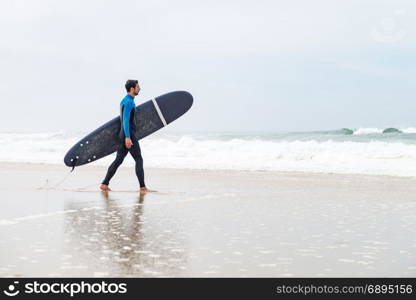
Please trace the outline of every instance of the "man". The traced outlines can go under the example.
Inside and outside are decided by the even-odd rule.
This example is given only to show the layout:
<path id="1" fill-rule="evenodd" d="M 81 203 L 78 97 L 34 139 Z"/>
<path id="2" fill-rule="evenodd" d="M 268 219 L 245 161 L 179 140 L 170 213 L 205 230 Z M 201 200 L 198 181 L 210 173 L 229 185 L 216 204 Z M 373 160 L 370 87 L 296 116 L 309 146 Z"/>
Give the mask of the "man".
<path id="1" fill-rule="evenodd" d="M 120 147 L 117 153 L 116 159 L 114 161 L 109 167 L 105 178 L 100 186 L 101 191 L 112 191 L 109 187 L 109 182 L 114 175 L 119 166 L 120 166 L 129 151 L 135 161 L 135 170 L 140 186 L 140 193 L 150 192 L 145 185 L 144 178 L 143 161 L 137 135 L 137 129 L 135 115 L 136 106 L 134 102 L 134 97 L 138 95 L 140 90 L 140 87 L 137 80 L 127 80 L 125 87 L 127 91 L 127 95 L 122 100 L 120 104 L 120 129 L 119 136 L 121 143 Z"/>

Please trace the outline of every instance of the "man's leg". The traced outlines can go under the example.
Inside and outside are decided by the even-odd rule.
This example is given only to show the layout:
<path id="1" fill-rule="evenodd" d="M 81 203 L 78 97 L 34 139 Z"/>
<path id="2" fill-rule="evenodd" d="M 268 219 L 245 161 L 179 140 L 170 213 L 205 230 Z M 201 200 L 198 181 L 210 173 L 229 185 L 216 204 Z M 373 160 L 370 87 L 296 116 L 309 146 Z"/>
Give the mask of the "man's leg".
<path id="1" fill-rule="evenodd" d="M 109 182 L 114 175 L 118 168 L 122 163 L 124 159 L 128 152 L 128 149 L 123 145 L 121 145 L 119 150 L 117 151 L 117 155 L 115 160 L 113 162 L 109 167 L 105 178 L 102 183 L 104 185 L 109 185 Z"/>
<path id="2" fill-rule="evenodd" d="M 133 140 L 133 145 L 129 150 L 130 154 L 131 154 L 135 161 L 135 167 L 136 175 L 139 181 L 140 185 L 141 188 L 146 186 L 145 185 L 144 179 L 143 160 L 141 155 L 141 151 L 138 140 L 134 139 L 136 140 Z"/>

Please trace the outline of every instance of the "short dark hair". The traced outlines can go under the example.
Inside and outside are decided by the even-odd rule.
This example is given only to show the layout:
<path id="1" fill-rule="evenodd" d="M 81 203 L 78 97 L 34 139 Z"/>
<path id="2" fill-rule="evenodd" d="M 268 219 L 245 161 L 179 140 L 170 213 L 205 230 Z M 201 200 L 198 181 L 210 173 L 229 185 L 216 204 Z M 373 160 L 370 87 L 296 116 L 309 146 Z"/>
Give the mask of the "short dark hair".
<path id="1" fill-rule="evenodd" d="M 135 88 L 138 83 L 138 80 L 132 80 L 130 79 L 126 81 L 125 87 L 128 93 L 129 92 L 130 92 L 131 87 L 132 88 Z"/>

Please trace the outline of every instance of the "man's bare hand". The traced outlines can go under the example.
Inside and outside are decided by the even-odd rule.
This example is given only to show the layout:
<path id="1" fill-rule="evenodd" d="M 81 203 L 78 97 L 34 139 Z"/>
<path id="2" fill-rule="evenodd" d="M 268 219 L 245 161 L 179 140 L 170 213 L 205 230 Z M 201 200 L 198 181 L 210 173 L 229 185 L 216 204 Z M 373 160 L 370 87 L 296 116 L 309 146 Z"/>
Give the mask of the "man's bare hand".
<path id="1" fill-rule="evenodd" d="M 130 149 L 133 145 L 133 144 L 130 138 L 125 138 L 125 144 L 126 148 Z"/>

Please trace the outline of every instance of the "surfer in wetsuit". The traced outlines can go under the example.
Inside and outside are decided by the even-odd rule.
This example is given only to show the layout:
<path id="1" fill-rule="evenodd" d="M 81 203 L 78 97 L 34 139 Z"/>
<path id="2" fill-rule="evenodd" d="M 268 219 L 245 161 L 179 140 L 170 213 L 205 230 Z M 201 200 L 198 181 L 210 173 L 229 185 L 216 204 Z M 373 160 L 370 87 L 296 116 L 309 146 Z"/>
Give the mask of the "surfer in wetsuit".
<path id="1" fill-rule="evenodd" d="M 108 186 L 111 179 L 114 175 L 118 168 L 122 163 L 128 152 L 131 154 L 135 161 L 135 170 L 140 186 L 140 193 L 150 192 L 145 185 L 144 178 L 143 161 L 137 135 L 137 131 L 135 115 L 135 109 L 134 97 L 138 95 L 140 90 L 140 87 L 137 80 L 127 80 L 125 87 L 127 91 L 127 95 L 122 100 L 120 104 L 120 120 L 121 124 L 120 129 L 119 136 L 121 143 L 119 150 L 118 149 L 116 158 L 109 167 L 105 178 L 100 186 L 101 191 L 112 191 Z"/>

